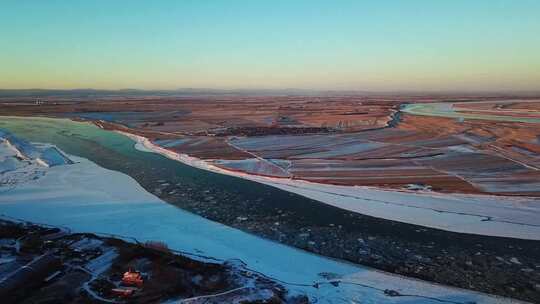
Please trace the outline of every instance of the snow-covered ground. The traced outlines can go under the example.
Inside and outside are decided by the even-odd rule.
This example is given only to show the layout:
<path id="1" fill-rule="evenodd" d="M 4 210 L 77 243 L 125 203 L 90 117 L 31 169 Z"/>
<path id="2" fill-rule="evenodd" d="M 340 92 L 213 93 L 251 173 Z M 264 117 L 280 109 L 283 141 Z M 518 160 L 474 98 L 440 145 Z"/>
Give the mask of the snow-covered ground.
<path id="1" fill-rule="evenodd" d="M 183 154 L 176 153 L 154 144 L 146 138 L 128 133 L 120 132 L 136 141 L 135 147 L 142 151 L 159 153 L 173 159 L 198 168 L 220 173 L 239 177 L 269 185 L 313 199 L 333 206 L 371 216 L 408 223 L 455 232 L 536 240 L 540 240 L 540 199 L 529 197 L 510 197 L 483 195 L 444 194 L 427 191 L 405 191 L 385 190 L 372 187 L 356 186 L 343 186 L 324 184 L 292 179 L 253 175 L 221 168 L 199 159 Z"/>
<path id="2" fill-rule="evenodd" d="M 66 156 L 66 155 L 54 146 L 46 144 L 32 144 L 22 139 L 16 137 L 10 133 L 0 129 L 0 144 L 7 146 L 3 153 L 7 153 L 14 156 L 18 159 L 25 160 L 29 162 L 35 162 L 46 167 L 66 164 L 71 162 Z M 12 158 L 7 158 L 5 163 L 10 163 Z M 3 169 L 0 164 L 0 173 Z"/>
<path id="3" fill-rule="evenodd" d="M 282 281 L 293 292 L 305 293 L 318 303 L 511 303 L 520 303 L 509 299 L 498 298 L 470 291 L 446 287 L 416 280 L 393 275 L 315 255 L 260 238 L 189 213 L 164 202 L 146 191 L 130 177 L 121 173 L 104 169 L 86 159 L 70 156 L 74 163 L 51 167 L 43 167 L 44 174 L 39 174 L 29 179 L 21 180 L 7 191 L 0 191 L 0 214 L 35 222 L 68 227 L 76 232 L 98 232 L 136 238 L 141 241 L 156 240 L 166 242 L 170 248 L 197 253 L 224 260 L 241 259 L 249 268 Z M 0 145 L 0 162 L 12 156 L 7 145 Z M 395 290 L 404 296 L 390 296 L 384 293 L 385 289 Z M 16 170 L 29 170 L 28 174 L 33 175 L 33 166 L 21 166 Z M 307 286 L 299 286 L 291 283 L 307 284 Z M 318 288 L 310 286 L 318 282 Z"/>
<path id="4" fill-rule="evenodd" d="M 4 192 L 8 191 L 17 185 L 38 177 L 44 174 L 44 168 L 49 166 L 39 158 L 40 155 L 37 149 L 32 145 L 23 141 L 19 141 L 10 134 L 0 130 L 0 195 Z M 20 149 L 18 148 L 25 145 L 25 149 Z M 24 155 L 22 151 L 27 152 Z"/>

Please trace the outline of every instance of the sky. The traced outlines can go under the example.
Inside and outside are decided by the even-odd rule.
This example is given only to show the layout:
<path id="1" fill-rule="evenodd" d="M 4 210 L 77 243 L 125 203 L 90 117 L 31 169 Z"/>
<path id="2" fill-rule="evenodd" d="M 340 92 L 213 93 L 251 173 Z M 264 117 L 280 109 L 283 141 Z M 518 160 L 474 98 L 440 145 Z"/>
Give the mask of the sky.
<path id="1" fill-rule="evenodd" d="M 293 0 L 242 1 L 238 0 L 179 0 L 175 1 L 99 0 L 0 0 L 0 89 L 28 88 L 165 89 L 188 88 L 249 89 L 279 89 L 283 88 L 386 91 L 405 90 L 465 90 L 469 91 L 540 90 L 540 0 L 456 0 L 452 1 L 416 0 L 339 1 Z"/>

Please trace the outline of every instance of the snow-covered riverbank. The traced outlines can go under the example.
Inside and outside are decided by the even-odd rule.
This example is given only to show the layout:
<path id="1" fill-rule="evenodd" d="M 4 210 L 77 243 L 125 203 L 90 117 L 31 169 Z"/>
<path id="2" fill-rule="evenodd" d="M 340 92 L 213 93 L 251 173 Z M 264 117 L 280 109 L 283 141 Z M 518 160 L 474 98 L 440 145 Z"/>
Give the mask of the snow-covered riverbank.
<path id="1" fill-rule="evenodd" d="M 226 170 L 200 159 L 168 150 L 153 143 L 145 137 L 118 131 L 134 140 L 136 148 L 141 151 L 154 152 L 197 168 L 243 178 L 272 186 L 310 198 L 333 206 L 371 216 L 455 232 L 536 240 L 540 240 L 540 200 L 536 198 L 522 197 L 504 197 L 484 195 L 468 195 L 413 191 L 400 191 L 384 190 L 371 187 L 354 186 L 341 186 L 316 183 L 300 180 L 252 175 L 236 171 Z"/>
<path id="2" fill-rule="evenodd" d="M 70 156 L 74 163 L 50 167 L 43 166 L 38 171 L 35 164 L 23 164 L 10 171 L 25 172 L 32 178 L 17 181 L 8 189 L 0 189 L 0 214 L 35 222 L 69 227 L 75 232 L 100 232 L 136 238 L 141 241 L 152 240 L 164 241 L 172 248 L 201 254 L 224 260 L 241 259 L 250 268 L 285 282 L 307 284 L 303 286 L 284 284 L 294 292 L 304 292 L 321 303 L 464 303 L 473 301 L 477 303 L 518 303 L 512 300 L 493 297 L 469 291 L 451 288 L 393 275 L 311 254 L 253 236 L 243 232 L 197 216 L 168 204 L 147 192 L 130 177 L 121 173 L 104 169 L 86 159 Z M 15 156 L 11 153 L 3 153 L 9 148 L 3 144 L 0 148 L 0 162 Z M 394 290 L 405 296 L 392 296 L 390 292 L 384 290 Z M 319 288 L 310 287 L 320 281 Z M 334 281 L 336 287 L 328 281 Z"/>

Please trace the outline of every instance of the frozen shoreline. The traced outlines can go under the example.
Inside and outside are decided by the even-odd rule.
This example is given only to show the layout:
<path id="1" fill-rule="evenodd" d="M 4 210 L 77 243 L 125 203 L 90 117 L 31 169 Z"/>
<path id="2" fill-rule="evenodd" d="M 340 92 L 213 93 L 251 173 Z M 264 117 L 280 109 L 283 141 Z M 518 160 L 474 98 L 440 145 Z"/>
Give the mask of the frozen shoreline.
<path id="1" fill-rule="evenodd" d="M 147 138 L 118 130 L 114 131 L 124 135 L 135 141 L 135 148 L 141 151 L 158 153 L 172 159 L 197 168 L 214 172 L 238 177 L 268 185 L 313 199 L 336 207 L 370 216 L 454 232 L 535 240 L 540 240 L 540 199 L 524 197 L 506 197 L 483 195 L 446 194 L 429 192 L 397 191 L 379 189 L 371 187 L 357 186 L 341 186 L 315 183 L 301 180 L 254 175 L 220 168 L 200 159 L 168 150 L 153 143 Z"/>
<path id="2" fill-rule="evenodd" d="M 21 181 L 8 191 L 0 193 L 0 209 L 2 214 L 30 221 L 68 227 L 75 232 L 96 232 L 136 238 L 141 241 L 152 240 L 163 240 L 173 249 L 194 252 L 224 260 L 239 259 L 246 262 L 248 267 L 280 280 L 311 285 L 318 281 L 323 283 L 318 288 L 285 284 L 293 292 L 304 292 L 320 303 L 347 303 L 359 299 L 364 303 L 460 303 L 471 301 L 478 303 L 522 303 L 513 300 L 489 296 L 475 292 L 438 285 L 394 275 L 322 257 L 257 237 L 189 213 L 164 202 L 146 191 L 132 178 L 122 173 L 105 169 L 83 158 L 68 156 L 75 163 L 43 168 L 45 174 Z M 331 273 L 340 282 L 339 286 L 333 286 L 320 273 Z M 34 175 L 35 163 L 15 169 Z M 386 288 L 409 296 L 391 297 L 384 294 Z M 10 153 L 1 153 L 2 158 L 11 157 Z M 0 151 L 8 146 L 0 146 Z"/>

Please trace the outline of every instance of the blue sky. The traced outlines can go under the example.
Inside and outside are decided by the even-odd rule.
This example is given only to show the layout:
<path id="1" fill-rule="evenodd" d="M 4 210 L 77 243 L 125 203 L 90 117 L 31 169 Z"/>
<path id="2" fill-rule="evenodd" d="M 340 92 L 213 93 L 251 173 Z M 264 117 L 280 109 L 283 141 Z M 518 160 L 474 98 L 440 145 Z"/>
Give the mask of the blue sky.
<path id="1" fill-rule="evenodd" d="M 6 1 L 0 2 L 0 88 L 141 88 L 152 89 L 194 87 L 219 88 L 301 88 L 324 89 L 392 90 L 540 90 L 540 1 L 306 1 L 133 1 L 29 1 Z"/>

